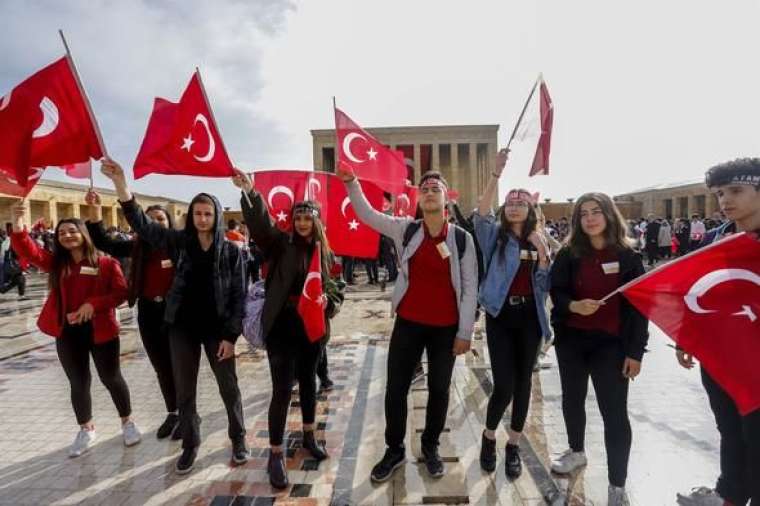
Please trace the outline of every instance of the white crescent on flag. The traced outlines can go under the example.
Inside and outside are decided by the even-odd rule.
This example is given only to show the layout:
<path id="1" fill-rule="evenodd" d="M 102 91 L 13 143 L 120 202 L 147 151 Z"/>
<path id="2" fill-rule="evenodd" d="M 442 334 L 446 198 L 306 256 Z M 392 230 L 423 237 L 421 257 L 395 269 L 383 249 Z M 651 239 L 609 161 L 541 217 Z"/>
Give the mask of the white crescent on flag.
<path id="1" fill-rule="evenodd" d="M 307 288 L 310 281 L 317 279 L 321 280 L 321 274 L 318 272 L 309 272 L 306 277 L 304 284 L 302 293 L 304 297 L 315 302 L 318 302 L 311 298 L 308 294 Z"/>
<path id="2" fill-rule="evenodd" d="M 359 133 L 355 132 L 351 132 L 345 136 L 342 145 L 343 150 L 345 154 L 348 159 L 355 163 L 362 163 L 366 161 L 358 158 L 350 151 L 351 143 L 355 138 L 360 138 L 366 141 L 367 139 Z"/>
<path id="3" fill-rule="evenodd" d="M 57 128 L 59 121 L 59 112 L 55 103 L 47 97 L 43 97 L 39 105 L 39 107 L 43 115 L 43 119 L 40 125 L 36 128 L 32 134 L 32 138 L 40 138 L 49 135 Z"/>
<path id="4" fill-rule="evenodd" d="M 273 187 L 270 191 L 267 197 L 267 201 L 270 208 L 274 207 L 272 201 L 275 195 L 279 193 L 283 193 L 289 198 L 291 202 L 291 207 L 294 202 L 294 195 L 292 191 L 289 187 L 281 185 Z"/>
<path id="5" fill-rule="evenodd" d="M 722 283 L 734 280 L 739 280 L 748 281 L 760 286 L 760 275 L 746 269 L 720 269 L 711 272 L 703 276 L 694 283 L 687 294 L 684 297 L 684 301 L 689 309 L 695 313 L 702 314 L 714 313 L 718 311 L 702 308 L 698 302 L 698 297 L 705 295 L 710 289 Z M 732 314 L 732 316 L 747 316 L 753 323 L 757 318 L 749 305 L 742 305 L 743 310 Z"/>
<path id="6" fill-rule="evenodd" d="M 4 95 L 0 101 L 0 111 L 4 110 L 9 104 L 11 99 L 12 91 L 12 90 L 5 95 Z"/>
<path id="7" fill-rule="evenodd" d="M 197 123 L 201 123 L 205 129 L 208 137 L 209 143 L 208 151 L 205 156 L 199 157 L 195 154 L 194 156 L 195 159 L 200 162 L 208 162 L 212 160 L 215 154 L 215 142 L 210 130 L 209 124 L 207 119 L 204 115 L 199 113 L 196 117 L 194 121 L 193 126 Z"/>

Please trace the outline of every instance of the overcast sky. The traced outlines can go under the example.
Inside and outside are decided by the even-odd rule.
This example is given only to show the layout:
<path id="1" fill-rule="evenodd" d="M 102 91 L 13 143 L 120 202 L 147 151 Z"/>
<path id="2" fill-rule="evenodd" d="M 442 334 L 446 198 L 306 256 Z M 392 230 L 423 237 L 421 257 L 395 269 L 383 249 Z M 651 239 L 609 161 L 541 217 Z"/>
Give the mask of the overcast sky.
<path id="1" fill-rule="evenodd" d="M 550 177 L 526 178 L 531 156 L 516 156 L 504 176 L 502 187 L 522 185 L 558 200 L 592 190 L 620 193 L 651 185 L 699 178 L 711 164 L 740 156 L 760 156 L 760 76 L 757 33 L 759 1 L 710 2 L 646 0 L 636 2 L 582 1 L 374 1 L 354 0 L 297 2 L 291 0 L 120 2 L 70 0 L 66 2 L 5 1 L 0 22 L 0 95 L 63 53 L 56 29 L 65 31 L 111 154 L 130 171 L 156 95 L 176 102 L 195 68 L 199 66 L 232 162 L 243 168 L 312 167 L 311 128 L 333 128 L 331 98 L 364 127 L 451 124 L 500 124 L 500 142 L 505 142 L 537 73 L 543 72 L 556 107 Z M 237 206 L 237 194 L 228 181 L 151 175 L 134 184 L 135 190 L 185 199 L 202 190 L 217 193 L 227 205 Z M 107 184 L 99 173 L 95 184 Z"/>

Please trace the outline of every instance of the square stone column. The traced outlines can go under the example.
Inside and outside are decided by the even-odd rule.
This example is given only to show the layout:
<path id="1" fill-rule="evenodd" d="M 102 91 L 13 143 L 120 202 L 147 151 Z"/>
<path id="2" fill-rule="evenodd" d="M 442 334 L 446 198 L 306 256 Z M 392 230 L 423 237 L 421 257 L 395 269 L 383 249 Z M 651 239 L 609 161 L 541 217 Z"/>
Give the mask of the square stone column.
<path id="1" fill-rule="evenodd" d="M 461 180 L 460 175 L 460 171 L 458 155 L 458 143 L 450 143 L 450 154 L 451 176 L 450 184 L 453 188 L 461 193 L 460 182 Z"/>
<path id="2" fill-rule="evenodd" d="M 413 146 L 414 166 L 414 170 L 415 184 L 419 184 L 420 179 L 421 175 L 421 161 L 420 163 L 421 152 L 420 145 L 416 143 Z"/>
<path id="3" fill-rule="evenodd" d="M 56 200 L 51 198 L 45 205 L 45 215 L 47 221 L 50 226 L 55 227 L 58 221 L 57 209 Z"/>
<path id="4" fill-rule="evenodd" d="M 440 164 L 440 147 L 438 143 L 433 143 L 431 149 L 431 169 L 434 171 L 441 171 Z"/>
<path id="5" fill-rule="evenodd" d="M 467 212 L 469 212 L 475 205 L 479 197 L 478 178 L 477 155 L 477 143 L 469 143 L 469 193 L 466 200 L 468 204 Z"/>

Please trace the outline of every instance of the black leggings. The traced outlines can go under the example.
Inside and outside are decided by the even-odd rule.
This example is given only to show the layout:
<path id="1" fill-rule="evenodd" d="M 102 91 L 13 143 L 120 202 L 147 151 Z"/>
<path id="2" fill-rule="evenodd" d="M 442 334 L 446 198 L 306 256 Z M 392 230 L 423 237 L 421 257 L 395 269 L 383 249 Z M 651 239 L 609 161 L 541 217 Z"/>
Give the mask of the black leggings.
<path id="1" fill-rule="evenodd" d="M 169 337 L 168 326 L 163 320 L 165 306 L 165 302 L 157 302 L 141 297 L 138 301 L 138 324 L 143 345 L 156 374 L 165 404 L 167 412 L 173 412 L 177 410 L 176 390 L 174 381 Z"/>
<path id="2" fill-rule="evenodd" d="M 17 273 L 9 276 L 8 275 L 0 287 L 0 293 L 4 294 L 9 291 L 16 286 L 19 296 L 24 296 L 26 287 L 26 279 L 23 273 Z"/>
<path id="3" fill-rule="evenodd" d="M 450 385 L 455 359 L 453 352 L 453 345 L 458 326 L 437 327 L 412 322 L 397 316 L 391 338 L 388 355 L 385 406 L 386 427 L 385 434 L 386 445 L 390 448 L 397 449 L 403 448 L 407 422 L 407 398 L 414 372 L 425 349 L 427 353 L 428 365 L 428 397 L 425 426 L 422 436 L 422 443 L 428 447 L 437 446 L 440 435 L 444 428 L 447 415 Z"/>
<path id="4" fill-rule="evenodd" d="M 750 498 L 752 506 L 760 506 L 760 408 L 744 416 L 739 413 L 735 403 L 720 385 L 702 367 L 701 372 L 703 385 L 708 395 L 710 406 L 715 418 L 720 437 L 720 475 L 717 481 L 716 490 L 721 497 L 735 505 L 744 506 Z"/>
<path id="5" fill-rule="evenodd" d="M 535 302 L 531 300 L 524 304 L 511 307 L 507 301 L 497 318 L 486 314 L 486 331 L 494 388 L 488 403 L 486 422 L 486 428 L 491 431 L 496 430 L 503 417 L 507 407 L 513 398 L 510 427 L 514 432 L 522 432 L 527 416 L 531 394 L 533 370 L 541 344 L 542 334 L 537 317 Z"/>
<path id="6" fill-rule="evenodd" d="M 570 448 L 576 452 L 584 450 L 586 416 L 585 407 L 589 376 L 592 380 L 604 426 L 604 438 L 607 455 L 609 484 L 620 487 L 625 486 L 629 458 L 632 440 L 632 434 L 627 409 L 627 403 L 629 380 L 621 376 L 625 357 L 621 340 L 612 336 L 565 327 L 559 330 L 555 344 L 559 367 L 562 391 L 562 407 Z"/>
<path id="7" fill-rule="evenodd" d="M 316 369 L 323 350 L 322 342 L 310 343 L 306 335 L 302 320 L 292 305 L 288 304 L 281 312 L 266 340 L 268 358 L 272 383 L 272 396 L 268 412 L 269 441 L 272 446 L 279 446 L 283 444 L 284 435 L 294 378 L 298 379 L 300 404 L 303 424 L 313 424 L 316 416 Z"/>
<path id="8" fill-rule="evenodd" d="M 80 325 L 66 325 L 61 336 L 56 341 L 57 354 L 70 383 L 72 404 L 78 424 L 82 425 L 92 421 L 91 377 L 89 356 L 92 355 L 99 378 L 110 394 L 121 418 L 131 415 L 130 393 L 120 370 L 120 342 L 118 337 L 101 344 L 93 344 L 92 327 L 90 322 Z"/>

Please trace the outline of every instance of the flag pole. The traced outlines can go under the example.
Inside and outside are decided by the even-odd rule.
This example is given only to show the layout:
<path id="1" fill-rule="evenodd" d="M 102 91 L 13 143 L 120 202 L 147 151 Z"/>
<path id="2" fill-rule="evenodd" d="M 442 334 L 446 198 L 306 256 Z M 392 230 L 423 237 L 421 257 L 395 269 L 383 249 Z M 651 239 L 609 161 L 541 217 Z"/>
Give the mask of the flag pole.
<path id="1" fill-rule="evenodd" d="M 332 96 L 334 121 L 335 127 L 334 131 L 335 135 L 335 157 L 334 161 L 335 165 L 333 168 L 336 173 L 338 168 L 339 163 L 338 159 L 339 151 L 339 146 L 337 126 L 337 111 L 336 100 L 335 96 Z"/>
<path id="2" fill-rule="evenodd" d="M 104 157 L 108 157 L 107 151 L 99 125 L 92 109 L 90 101 L 81 81 L 78 71 L 72 56 L 66 39 L 62 29 L 59 29 L 59 34 L 65 49 L 67 61 L 70 66 L 79 90 L 83 97 L 88 114 L 95 131 L 96 137 L 101 151 Z M 94 187 L 92 168 L 90 169 L 90 189 Z"/>
<path id="3" fill-rule="evenodd" d="M 195 69 L 195 75 L 197 76 L 202 95 L 206 105 L 211 117 L 211 121 L 212 121 L 216 129 L 219 134 L 219 139 L 223 149 L 227 154 L 228 152 L 224 144 L 224 141 L 222 136 L 217 122 L 215 118 L 214 113 L 209 101 L 201 76 L 198 66 Z M 243 194 L 247 202 L 251 208 L 254 207 L 247 193 L 243 191 Z M 246 174 L 246 177 L 251 177 Z"/>
<path id="4" fill-rule="evenodd" d="M 638 277 L 621 286 L 600 300 L 603 302 L 607 300 L 616 294 L 625 290 L 634 285 L 655 274 L 680 262 L 729 241 L 735 240 L 742 236 L 747 235 L 745 231 L 740 233 L 733 234 L 699 249 L 688 253 L 668 263 L 661 265 Z"/>
<path id="5" fill-rule="evenodd" d="M 507 144 L 506 149 L 509 150 L 511 144 L 516 135 L 517 132 L 525 114 L 528 106 L 532 98 L 539 83 L 543 78 L 542 73 L 540 73 L 534 84 L 523 107 L 521 112 L 515 125 L 512 131 L 511 135 Z"/>

